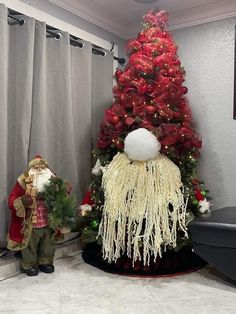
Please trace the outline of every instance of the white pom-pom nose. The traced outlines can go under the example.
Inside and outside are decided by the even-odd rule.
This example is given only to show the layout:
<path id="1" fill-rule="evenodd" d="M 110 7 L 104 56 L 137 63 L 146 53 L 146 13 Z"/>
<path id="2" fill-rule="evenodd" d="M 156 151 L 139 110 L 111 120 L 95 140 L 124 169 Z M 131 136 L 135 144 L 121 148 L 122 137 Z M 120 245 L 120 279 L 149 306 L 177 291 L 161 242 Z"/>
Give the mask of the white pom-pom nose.
<path id="1" fill-rule="evenodd" d="M 160 151 L 161 147 L 160 143 L 157 139 L 151 132 L 144 128 L 139 128 L 129 133 L 126 137 L 124 143 L 124 150 L 125 152 L 131 160 L 143 161 L 155 159 L 158 155 Z"/>

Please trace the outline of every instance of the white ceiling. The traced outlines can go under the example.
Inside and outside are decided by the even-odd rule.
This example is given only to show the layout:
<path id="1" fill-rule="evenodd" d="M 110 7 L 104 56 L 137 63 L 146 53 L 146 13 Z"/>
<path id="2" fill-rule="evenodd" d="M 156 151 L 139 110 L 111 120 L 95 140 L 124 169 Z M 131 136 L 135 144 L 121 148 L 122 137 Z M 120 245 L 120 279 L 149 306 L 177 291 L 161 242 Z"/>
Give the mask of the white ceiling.
<path id="1" fill-rule="evenodd" d="M 134 37 L 140 30 L 140 24 L 142 16 L 150 9 L 163 9 L 169 11 L 169 21 L 170 29 L 175 29 L 200 24 L 225 18 L 229 17 L 236 16 L 236 0 L 157 0 L 151 4 L 140 4 L 132 0 L 50 0 L 50 2 L 58 5 L 71 12 L 117 35 L 122 38 L 126 39 Z"/>

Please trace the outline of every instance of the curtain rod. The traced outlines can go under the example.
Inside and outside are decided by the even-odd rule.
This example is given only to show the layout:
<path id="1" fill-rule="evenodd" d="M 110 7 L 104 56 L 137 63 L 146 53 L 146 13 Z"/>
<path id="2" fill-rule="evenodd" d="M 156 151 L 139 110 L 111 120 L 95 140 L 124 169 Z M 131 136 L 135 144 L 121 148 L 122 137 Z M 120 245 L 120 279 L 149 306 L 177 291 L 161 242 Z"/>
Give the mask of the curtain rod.
<path id="1" fill-rule="evenodd" d="M 46 32 L 54 37 L 54 38 L 59 39 L 61 38 L 61 35 L 60 31 L 48 25 L 46 25 Z M 78 41 L 80 39 L 72 35 L 70 35 L 70 44 L 77 47 L 81 48 L 84 46 L 82 42 Z M 96 46 L 92 44 L 92 53 L 99 55 L 104 56 L 106 55 L 105 51 L 100 47 Z M 23 25 L 25 21 L 24 20 L 24 19 L 17 17 L 14 15 L 10 13 L 8 13 L 8 17 L 11 19 L 15 20 L 17 22 L 21 25 Z M 124 65 L 126 61 L 125 58 L 121 58 L 114 56 L 113 59 L 117 61 L 120 65 Z M 114 43 L 112 43 L 112 47 L 110 51 L 112 51 L 114 46 Z M 19 14 L 18 12 L 14 12 L 14 13 L 18 13 Z"/>

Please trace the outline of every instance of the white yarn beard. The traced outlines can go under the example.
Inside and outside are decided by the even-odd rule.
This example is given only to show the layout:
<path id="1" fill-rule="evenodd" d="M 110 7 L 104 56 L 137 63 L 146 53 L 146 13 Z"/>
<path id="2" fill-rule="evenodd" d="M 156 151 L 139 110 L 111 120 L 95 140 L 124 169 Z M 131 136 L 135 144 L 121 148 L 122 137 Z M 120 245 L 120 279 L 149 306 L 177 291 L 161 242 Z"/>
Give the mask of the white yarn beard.
<path id="1" fill-rule="evenodd" d="M 32 174 L 33 178 L 33 187 L 37 188 L 38 192 L 43 192 L 44 188 L 44 184 L 45 185 L 49 184 L 50 181 L 49 180 L 53 175 L 52 171 L 48 168 L 43 169 L 40 171 L 36 170 L 32 168 L 28 172 L 31 177 Z"/>
<path id="2" fill-rule="evenodd" d="M 131 162 L 125 153 L 118 153 L 104 171 L 102 183 L 105 199 L 101 221 L 98 235 L 102 236 L 103 248 L 103 258 L 109 262 L 116 261 L 121 255 L 125 253 L 132 259 L 133 263 L 138 260 L 142 260 L 144 265 L 149 265 L 150 261 L 150 256 L 153 255 L 155 261 L 157 257 L 162 255 L 162 251 L 168 246 L 174 248 L 177 244 L 177 231 L 182 230 L 187 238 L 186 223 L 186 206 L 183 194 L 183 187 L 179 168 L 165 156 L 160 154 L 156 159 L 144 162 L 136 161 Z M 139 248 L 142 247 L 142 255 Z"/>

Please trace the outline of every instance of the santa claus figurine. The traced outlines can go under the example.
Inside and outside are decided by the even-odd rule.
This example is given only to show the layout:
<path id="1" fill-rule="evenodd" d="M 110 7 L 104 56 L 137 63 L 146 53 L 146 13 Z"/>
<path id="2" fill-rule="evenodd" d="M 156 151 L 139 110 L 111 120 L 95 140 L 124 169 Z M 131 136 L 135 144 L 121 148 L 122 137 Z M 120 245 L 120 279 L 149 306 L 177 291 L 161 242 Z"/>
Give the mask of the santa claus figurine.
<path id="1" fill-rule="evenodd" d="M 40 196 L 40 192 L 42 192 L 45 184 L 49 184 L 49 179 L 54 176 L 53 172 L 49 169 L 47 161 L 38 155 L 28 163 L 28 171 L 25 172 L 18 178 L 16 183 L 9 196 L 9 206 L 12 212 L 11 224 L 10 225 L 8 237 L 8 249 L 16 251 L 21 250 L 21 266 L 28 276 L 33 276 L 38 275 L 38 270 L 39 270 L 45 273 L 50 273 L 54 272 L 53 262 L 55 251 L 55 242 L 50 241 L 53 234 L 53 240 L 57 239 L 55 235 L 55 231 L 48 226 L 47 211 L 44 199 Z M 61 234 L 58 230 L 58 240 Z"/>

